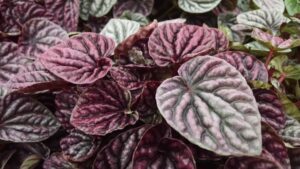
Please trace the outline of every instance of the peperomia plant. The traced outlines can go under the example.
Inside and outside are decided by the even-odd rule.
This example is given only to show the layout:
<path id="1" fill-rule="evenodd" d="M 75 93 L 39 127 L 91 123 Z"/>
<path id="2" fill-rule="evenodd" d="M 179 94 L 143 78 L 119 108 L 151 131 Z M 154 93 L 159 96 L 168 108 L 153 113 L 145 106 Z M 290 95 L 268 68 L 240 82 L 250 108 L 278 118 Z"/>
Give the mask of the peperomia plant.
<path id="1" fill-rule="evenodd" d="M 104 0 L 0 0 L 0 169 L 178 169 L 300 169 L 300 84 L 300 2 L 295 0 Z"/>

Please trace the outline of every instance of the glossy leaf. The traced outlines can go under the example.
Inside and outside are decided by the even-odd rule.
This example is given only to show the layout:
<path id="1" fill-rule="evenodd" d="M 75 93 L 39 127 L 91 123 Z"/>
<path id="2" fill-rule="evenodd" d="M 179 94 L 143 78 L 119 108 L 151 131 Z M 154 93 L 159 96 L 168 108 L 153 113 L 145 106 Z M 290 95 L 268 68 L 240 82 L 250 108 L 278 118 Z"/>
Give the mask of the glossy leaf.
<path id="1" fill-rule="evenodd" d="M 252 156 L 261 154 L 261 135 L 260 122 L 261 118 L 254 97 L 250 88 L 245 80 L 242 76 L 235 68 L 225 61 L 216 57 L 206 56 L 199 56 L 187 62 L 180 67 L 178 71 L 179 76 L 174 77 L 166 80 L 157 88 L 156 97 L 157 104 L 160 112 L 170 126 L 176 130 L 183 136 L 191 142 L 202 148 L 209 150 L 221 155 L 245 155 Z"/>
<path id="2" fill-rule="evenodd" d="M 115 82 L 102 80 L 98 82 L 95 87 L 92 87 L 88 89 L 81 94 L 73 111 L 71 117 L 71 124 L 80 130 L 87 134 L 94 135 L 105 135 L 112 132 L 116 130 L 120 130 L 129 125 L 135 124 L 138 119 L 136 112 L 130 109 L 131 103 L 130 93 L 124 90 L 118 86 Z"/>
<path id="3" fill-rule="evenodd" d="M 216 7 L 221 1 L 222 0 L 178 0 L 178 6 L 183 10 L 190 13 L 204 13 L 209 11 Z"/>
<path id="4" fill-rule="evenodd" d="M 123 41 L 131 35 L 135 33 L 139 30 L 140 26 L 140 25 L 138 22 L 126 20 L 127 19 L 111 19 L 103 29 L 101 32 L 101 34 L 107 37 L 112 38 L 115 42 L 117 44 L 121 43 Z"/>
<path id="5" fill-rule="evenodd" d="M 78 162 L 82 162 L 90 158 L 96 151 L 99 145 L 99 144 L 92 136 L 86 135 L 84 133 L 74 130 L 76 131 L 73 131 L 67 136 L 63 138 L 60 142 L 60 146 L 62 150 L 64 158 L 69 159 L 67 160 Z"/>
<path id="6" fill-rule="evenodd" d="M 81 0 L 80 15 L 82 19 L 87 20 L 89 15 L 95 16 L 96 17 L 100 17 L 106 15 L 116 3 L 118 1 L 116 0 Z"/>
<path id="7" fill-rule="evenodd" d="M 300 123 L 296 120 L 290 117 L 289 117 L 286 122 L 285 126 L 284 126 L 283 130 L 280 131 L 280 135 L 282 136 L 283 140 L 293 146 L 300 146 Z"/>
<path id="8" fill-rule="evenodd" d="M 59 26 L 50 21 L 49 21 L 45 19 L 37 18 L 29 21 L 24 24 L 22 30 L 22 35 L 19 40 L 19 50 L 23 53 L 28 56 L 32 56 L 33 58 L 37 58 L 37 56 L 43 53 L 49 48 L 59 43 L 68 38 L 68 35 L 66 31 Z"/>
<path id="9" fill-rule="evenodd" d="M 16 142 L 36 142 L 44 140 L 48 138 L 52 135 L 59 129 L 60 125 L 50 111 L 44 106 L 40 103 L 34 100 L 27 96 L 19 94 L 11 94 L 4 97 L 0 99 L 0 111 L 1 115 L 0 122 L 0 139 L 2 140 Z"/>
<path id="10" fill-rule="evenodd" d="M 262 0 L 253 0 L 254 3 L 260 8 L 266 10 L 277 10 L 279 12 L 283 13 L 285 10 L 285 5 L 283 1 L 284 0 L 270 0 L 266 1 Z"/>
<path id="11" fill-rule="evenodd" d="M 150 14 L 154 5 L 154 0 L 121 0 L 123 1 L 118 1 L 118 3 L 114 6 L 113 13 L 115 17 L 118 17 L 122 15 L 123 13 L 123 12 L 127 11 L 127 10 L 135 13 L 139 13 L 146 16 Z"/>
<path id="12" fill-rule="evenodd" d="M 289 14 L 289 15 L 294 16 L 292 15 L 299 14 L 300 12 L 300 2 L 296 0 L 285 0 L 285 4 L 287 11 Z"/>
<path id="13" fill-rule="evenodd" d="M 98 80 L 104 77 L 112 66 L 112 61 L 108 58 L 112 52 L 114 46 L 114 42 L 110 39 L 98 34 L 94 33 L 82 33 L 81 35 L 75 36 L 66 41 L 55 46 L 48 50 L 39 57 L 44 66 L 52 73 L 61 78 L 69 82 L 76 84 L 88 84 L 93 83 Z"/>
<path id="14" fill-rule="evenodd" d="M 93 165 L 93 169 L 127 169 L 132 167 L 132 157 L 135 149 L 138 143 L 145 132 L 151 126 L 149 125 L 144 125 L 144 126 L 132 129 L 124 132 L 119 135 L 99 151 Z"/>
<path id="15" fill-rule="evenodd" d="M 168 23 L 160 26 L 154 30 L 149 39 L 148 45 L 149 49 L 149 53 L 157 65 L 162 66 L 167 66 L 171 64 L 181 63 L 197 55 L 203 55 L 220 52 L 228 49 L 228 43 L 229 43 L 224 34 L 219 31 L 218 30 L 206 27 L 202 27 L 191 25 L 187 25 L 180 23 Z"/>
<path id="16" fill-rule="evenodd" d="M 244 52 L 226 51 L 227 52 L 222 52 L 215 55 L 215 57 L 217 57 L 223 59 L 229 63 L 233 66 L 244 76 L 247 81 L 257 80 L 259 81 L 268 82 L 268 72 L 263 62 L 262 62 L 252 55 Z"/>
<path id="17" fill-rule="evenodd" d="M 44 161 L 43 165 L 43 169 L 80 169 L 77 164 L 72 163 L 64 159 L 61 153 L 53 153 L 49 158 Z"/>

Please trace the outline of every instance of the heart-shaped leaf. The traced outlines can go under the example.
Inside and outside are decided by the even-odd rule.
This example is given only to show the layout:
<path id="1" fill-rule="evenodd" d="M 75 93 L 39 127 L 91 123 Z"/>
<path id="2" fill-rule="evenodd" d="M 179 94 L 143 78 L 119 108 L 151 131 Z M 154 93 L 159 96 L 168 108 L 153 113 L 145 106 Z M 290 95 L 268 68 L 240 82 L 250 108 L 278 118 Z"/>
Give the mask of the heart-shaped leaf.
<path id="1" fill-rule="evenodd" d="M 62 154 L 60 153 L 53 153 L 49 158 L 44 161 L 43 165 L 43 169 L 80 169 L 77 164 L 73 163 L 70 162 L 64 159 Z"/>
<path id="2" fill-rule="evenodd" d="M 57 25 L 52 22 L 45 19 L 40 18 L 36 18 L 29 21 L 24 24 L 22 30 L 22 34 L 19 40 L 19 50 L 26 55 L 35 58 L 40 54 L 44 53 L 47 49 L 59 43 L 68 38 L 68 36 L 67 32 L 58 25 Z"/>
<path id="3" fill-rule="evenodd" d="M 122 15 L 123 13 L 123 12 L 127 11 L 127 10 L 135 13 L 139 13 L 144 15 L 146 16 L 150 14 L 154 5 L 154 0 L 121 0 L 123 1 L 118 1 L 118 3 L 114 6 L 113 13 L 115 17 L 118 17 Z"/>
<path id="4" fill-rule="evenodd" d="M 187 62 L 180 67 L 178 71 L 179 76 L 174 77 L 166 80 L 158 87 L 156 94 L 156 98 L 158 109 L 169 125 L 179 132 L 183 136 L 191 142 L 202 148 L 209 150 L 221 155 L 247 155 L 251 156 L 261 154 L 261 131 L 260 122 L 261 118 L 254 97 L 250 88 L 244 78 L 235 68 L 225 61 L 216 57 L 206 56 L 200 56 Z"/>
<path id="5" fill-rule="evenodd" d="M 290 117 L 288 117 L 288 118 L 285 125 L 283 130 L 280 131 L 280 134 L 284 141 L 288 143 L 293 146 L 300 146 L 300 123 L 296 120 Z"/>
<path id="6" fill-rule="evenodd" d="M 282 106 L 281 102 L 277 96 L 276 93 L 270 90 L 262 89 L 257 89 L 253 91 L 255 97 L 258 104 L 258 108 L 260 113 L 262 117 L 262 120 L 267 123 L 272 127 L 278 131 L 284 128 L 286 120 L 285 114 L 283 110 L 283 106 Z"/>
<path id="7" fill-rule="evenodd" d="M 45 7 L 49 13 L 53 14 L 56 18 L 57 19 L 57 23 L 61 26 L 67 31 L 69 32 L 73 31 L 77 31 L 78 20 L 79 18 L 80 4 L 80 0 L 44 0 L 45 6 Z"/>
<path id="8" fill-rule="evenodd" d="M 85 20 L 88 20 L 90 14 L 91 15 L 95 17 L 100 17 L 106 15 L 116 3 L 118 1 L 116 0 L 81 0 L 80 11 L 80 17 Z"/>
<path id="9" fill-rule="evenodd" d="M 285 10 L 285 6 L 283 0 L 270 0 L 266 1 L 262 0 L 253 0 L 253 1 L 259 8 L 267 10 L 275 10 L 281 13 L 283 13 Z"/>
<path id="10" fill-rule="evenodd" d="M 227 49 L 229 43 L 224 34 L 217 30 L 206 27 L 201 27 L 192 25 L 188 25 L 180 23 L 169 23 L 160 26 L 154 30 L 149 39 L 148 45 L 149 49 L 149 53 L 157 65 L 162 66 L 167 66 L 171 64 L 180 63 L 185 61 L 197 55 L 202 55 L 219 52 L 223 51 Z"/>
<path id="11" fill-rule="evenodd" d="M 287 11 L 289 15 L 294 16 L 295 14 L 299 14 L 300 12 L 300 2 L 297 0 L 285 0 L 285 3 Z"/>
<path id="12" fill-rule="evenodd" d="M 68 136 L 64 137 L 60 142 L 60 147 L 61 147 L 64 158 L 76 162 L 83 162 L 91 157 L 96 151 L 99 145 L 99 142 L 94 138 L 79 131 L 76 131 L 76 130 L 71 132 Z"/>
<path id="13" fill-rule="evenodd" d="M 27 96 L 19 94 L 10 94 L 0 99 L 0 139 L 2 140 L 16 142 L 38 142 L 44 140 L 48 138 L 55 133 L 59 129 L 60 125 L 50 111 L 43 105 Z"/>
<path id="14" fill-rule="evenodd" d="M 112 132 L 116 130 L 120 130 L 129 125 L 135 124 L 138 119 L 138 115 L 130 109 L 131 103 L 131 97 L 129 92 L 125 91 L 116 84 L 115 82 L 102 80 L 98 82 L 95 86 L 88 89 L 81 94 L 73 111 L 71 117 L 71 124 L 77 128 L 77 129 L 81 130 L 87 134 L 94 135 L 105 135 Z"/>
<path id="15" fill-rule="evenodd" d="M 267 69 L 264 64 L 264 63 L 259 60 L 254 56 L 250 54 L 243 52 L 229 51 L 225 51 L 227 52 L 222 52 L 215 55 L 215 57 L 217 57 L 223 59 L 229 63 L 233 66 L 244 76 L 247 81 L 251 81 L 255 80 L 259 81 L 268 82 L 268 73 Z"/>
<path id="16" fill-rule="evenodd" d="M 181 9 L 187 12 L 192 13 L 204 13 L 210 11 L 218 5 L 221 1 L 222 0 L 178 0 L 178 4 Z"/>
<path id="17" fill-rule="evenodd" d="M 104 77 L 108 72 L 112 65 L 112 61 L 108 58 L 112 52 L 114 48 L 114 43 L 111 39 L 95 33 L 84 33 L 73 37 L 68 40 L 61 43 L 51 48 L 41 55 L 40 56 L 41 61 L 46 68 L 51 72 L 57 76 L 69 82 L 76 84 L 88 84 L 93 83 L 98 80 Z"/>
<path id="18" fill-rule="evenodd" d="M 132 129 L 120 134 L 113 140 L 99 151 L 93 165 L 93 169 L 125 169 L 132 168 L 132 157 L 135 149 L 138 143 L 145 132 L 151 126 L 147 125 L 144 125 L 144 126 Z"/>

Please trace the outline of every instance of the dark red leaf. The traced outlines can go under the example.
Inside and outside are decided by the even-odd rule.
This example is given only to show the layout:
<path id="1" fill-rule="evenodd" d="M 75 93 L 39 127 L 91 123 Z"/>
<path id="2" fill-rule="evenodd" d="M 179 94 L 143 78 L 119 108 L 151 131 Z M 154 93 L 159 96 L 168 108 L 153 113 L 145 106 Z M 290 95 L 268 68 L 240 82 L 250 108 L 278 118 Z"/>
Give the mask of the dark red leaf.
<path id="1" fill-rule="evenodd" d="M 43 165 L 43 169 L 79 169 L 78 165 L 74 163 L 72 163 L 64 159 L 61 153 L 53 153 L 49 158 L 44 161 Z"/>

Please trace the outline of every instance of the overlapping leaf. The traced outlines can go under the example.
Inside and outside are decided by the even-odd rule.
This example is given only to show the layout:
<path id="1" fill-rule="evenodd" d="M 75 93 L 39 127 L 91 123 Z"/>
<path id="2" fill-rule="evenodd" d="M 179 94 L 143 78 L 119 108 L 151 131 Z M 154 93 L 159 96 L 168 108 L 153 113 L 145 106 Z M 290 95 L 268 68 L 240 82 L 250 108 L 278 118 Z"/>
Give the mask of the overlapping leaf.
<path id="1" fill-rule="evenodd" d="M 262 0 L 253 0 L 253 1 L 259 8 L 267 10 L 277 10 L 279 12 L 283 13 L 285 10 L 285 5 L 283 1 L 284 0 L 270 0 L 266 1 Z"/>
<path id="2" fill-rule="evenodd" d="M 127 10 L 126 11 L 125 10 L 119 18 L 121 19 L 125 19 L 135 21 L 139 23 L 140 23 L 141 26 L 144 26 L 148 24 L 149 22 L 149 21 L 146 16 L 143 15 L 139 13 L 135 13 Z"/>
<path id="3" fill-rule="evenodd" d="M 192 13 L 204 13 L 209 11 L 216 7 L 221 1 L 222 0 L 178 0 L 178 4 L 181 9 L 187 12 Z"/>
<path id="4" fill-rule="evenodd" d="M 1 150 L 0 159 L 0 169 L 4 169 L 7 163 L 15 153 L 17 151 L 15 150 Z"/>
<path id="5" fill-rule="evenodd" d="M 44 106 L 40 103 L 34 100 L 27 96 L 19 94 L 11 94 L 4 97 L 0 99 L 0 111 L 1 115 L 0 122 L 0 139 L 3 140 L 15 142 L 37 142 L 46 139 L 55 133 L 59 129 L 60 125 L 50 111 Z"/>
<path id="6" fill-rule="evenodd" d="M 88 20 L 90 14 L 91 15 L 96 17 L 100 17 L 106 15 L 116 3 L 118 1 L 116 0 L 81 0 L 80 11 L 80 17 L 85 20 Z"/>
<path id="7" fill-rule="evenodd" d="M 284 141 L 288 143 L 293 146 L 300 146 L 300 123 L 296 120 L 290 117 L 288 117 L 288 118 L 285 125 L 283 130 L 280 131 L 280 133 Z"/>
<path id="8" fill-rule="evenodd" d="M 168 23 L 157 27 L 151 35 L 148 43 L 150 55 L 158 66 L 167 66 L 171 64 L 180 63 L 185 61 L 188 59 L 200 54 L 203 55 L 219 52 L 227 50 L 229 43 L 224 34 L 217 30 L 206 27 L 202 27 L 190 25 L 186 25 L 181 23 Z"/>
<path id="9" fill-rule="evenodd" d="M 70 162 L 64 159 L 61 153 L 53 153 L 49 158 L 44 161 L 43 165 L 43 169 L 80 169 L 77 164 L 73 163 Z"/>
<path id="10" fill-rule="evenodd" d="M 135 149 L 138 143 L 145 132 L 151 126 L 149 125 L 144 125 L 144 126 L 129 130 L 119 135 L 107 145 L 99 151 L 93 165 L 93 169 L 125 169 L 132 168 L 132 157 Z"/>
<path id="11" fill-rule="evenodd" d="M 41 160 L 42 159 L 38 156 L 34 154 L 33 155 L 29 155 L 29 156 L 25 158 L 20 167 L 20 169 L 33 169 L 37 167 Z"/>
<path id="12" fill-rule="evenodd" d="M 40 18 L 36 18 L 29 21 L 24 24 L 22 30 L 22 35 L 19 40 L 19 50 L 26 55 L 35 58 L 40 54 L 44 53 L 47 49 L 59 43 L 68 38 L 68 35 L 66 31 L 59 26 L 48 20 Z"/>
<path id="13" fill-rule="evenodd" d="M 111 67 L 112 63 L 111 59 L 108 58 L 112 52 L 114 48 L 114 43 L 111 39 L 95 33 L 84 33 L 73 37 L 68 40 L 61 43 L 51 48 L 41 55 L 40 56 L 41 61 L 46 68 L 51 72 L 57 76 L 69 82 L 76 84 L 88 84 L 93 83 L 98 80 L 104 77 L 107 73 Z"/>
<path id="14" fill-rule="evenodd" d="M 134 124 L 138 120 L 138 116 L 135 111 L 130 109 L 131 104 L 131 97 L 129 92 L 124 90 L 118 86 L 115 82 L 111 81 L 107 81 L 103 80 L 98 82 L 95 86 L 88 89 L 81 94 L 73 111 L 71 117 L 71 124 L 77 128 L 77 129 L 81 130 L 87 134 L 94 135 L 105 135 L 114 131 L 122 129 L 127 126 Z"/>
<path id="15" fill-rule="evenodd" d="M 259 155 L 261 152 L 261 142 L 260 115 L 254 97 L 250 88 L 243 77 L 235 68 L 225 61 L 216 57 L 206 56 L 200 56 L 187 62 L 180 67 L 178 71 L 179 75 L 164 81 L 157 90 L 156 94 L 156 98 L 158 109 L 169 125 L 191 142 L 202 148 L 213 151 L 218 154 L 223 155 Z"/>
<path id="16" fill-rule="evenodd" d="M 299 14 L 300 12 L 300 2 L 296 0 L 285 0 L 285 3 L 287 11 L 289 14 L 289 15 L 294 16 L 292 15 Z"/>
<path id="17" fill-rule="evenodd" d="M 121 0 L 123 1 L 118 1 L 118 3 L 114 6 L 113 13 L 115 17 L 119 17 L 120 16 L 127 10 L 135 13 L 139 13 L 144 15 L 146 16 L 150 14 L 154 5 L 154 0 Z"/>

